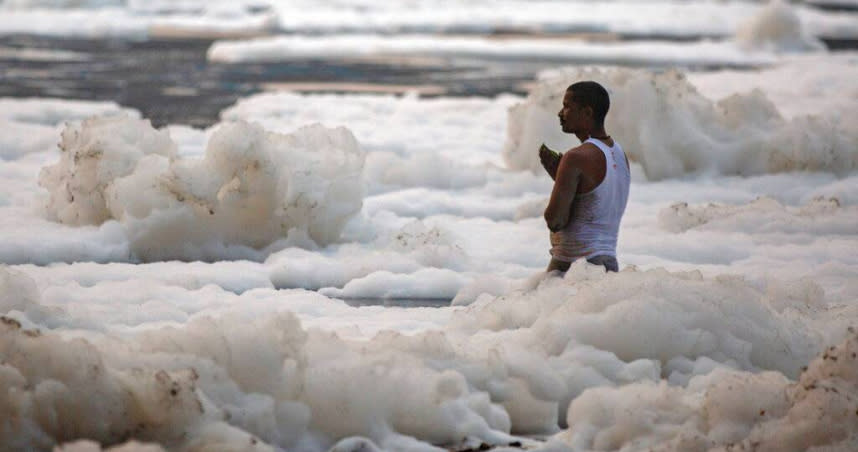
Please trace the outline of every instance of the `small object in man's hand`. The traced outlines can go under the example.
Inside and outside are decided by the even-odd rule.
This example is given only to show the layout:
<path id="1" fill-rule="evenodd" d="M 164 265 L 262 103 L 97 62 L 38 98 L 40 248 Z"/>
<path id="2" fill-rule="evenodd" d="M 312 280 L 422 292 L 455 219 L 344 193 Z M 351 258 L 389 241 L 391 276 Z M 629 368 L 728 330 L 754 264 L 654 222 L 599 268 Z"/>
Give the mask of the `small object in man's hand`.
<path id="1" fill-rule="evenodd" d="M 558 152 L 554 151 L 549 148 L 544 144 L 542 144 L 539 149 L 539 155 L 542 166 L 546 169 L 553 178 L 559 164 L 562 154 Z"/>

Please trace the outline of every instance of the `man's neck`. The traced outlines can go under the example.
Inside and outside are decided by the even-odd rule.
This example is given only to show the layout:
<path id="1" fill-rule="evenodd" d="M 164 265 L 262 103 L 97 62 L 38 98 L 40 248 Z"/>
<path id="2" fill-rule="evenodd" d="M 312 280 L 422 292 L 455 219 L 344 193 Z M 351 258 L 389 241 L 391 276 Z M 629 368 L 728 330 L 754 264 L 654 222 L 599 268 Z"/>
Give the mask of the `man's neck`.
<path id="1" fill-rule="evenodd" d="M 609 139 L 610 137 L 607 133 L 604 127 L 600 127 L 588 131 L 584 131 L 575 133 L 576 137 L 582 142 L 583 142 L 590 138 L 600 139 L 601 140 Z"/>
<path id="2" fill-rule="evenodd" d="M 599 140 L 609 139 L 610 137 L 603 126 L 591 130 L 589 136 L 592 138 L 601 139 Z"/>

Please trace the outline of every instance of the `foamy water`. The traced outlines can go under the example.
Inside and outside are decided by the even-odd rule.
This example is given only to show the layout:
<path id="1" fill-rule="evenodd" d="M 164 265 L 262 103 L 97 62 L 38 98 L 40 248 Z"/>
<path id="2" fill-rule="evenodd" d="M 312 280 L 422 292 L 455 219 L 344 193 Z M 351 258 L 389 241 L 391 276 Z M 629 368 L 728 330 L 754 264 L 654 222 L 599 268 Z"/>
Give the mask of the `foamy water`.
<path id="1" fill-rule="evenodd" d="M 858 197 L 858 53 L 825 53 L 781 5 L 774 5 L 727 45 L 744 59 L 765 53 L 767 65 L 752 71 L 560 66 L 540 74 L 528 96 L 468 98 L 274 92 L 247 97 L 221 113 L 222 122 L 204 131 L 174 124 L 158 131 L 136 112 L 115 104 L 49 99 L 0 99 L 0 322 L 0 450 L 140 450 L 437 451 L 489 446 L 503 450 L 693 450 L 852 451 L 858 443 Z M 613 94 L 607 129 L 629 152 L 633 183 L 618 246 L 619 274 L 578 261 L 565 276 L 547 275 L 549 237 L 542 216 L 552 182 L 536 163 L 539 142 L 561 149 L 576 143 L 559 131 L 556 114 L 564 87 L 582 77 L 601 81 Z M 94 14 L 128 9 L 152 15 L 198 14 L 196 3 L 89 2 Z M 353 306 L 342 299 L 449 299 L 449 306 L 434 308 Z M 383 23 L 396 8 L 350 2 L 348 7 Z M 756 3 L 698 4 L 724 13 Z M 241 10 L 253 15 L 284 11 L 285 4 L 260 11 L 248 3 Z M 493 51 L 515 60 L 522 49 L 499 45 Z M 30 12 L 22 2 L 7 2 L 3 14 Z M 331 37 L 321 36 L 310 44 L 330 47 Z M 644 64 L 648 50 L 628 48 Z"/>
<path id="2" fill-rule="evenodd" d="M 0 33 L 33 33 L 50 35 L 147 37 L 151 35 L 180 36 L 259 35 L 280 31 L 309 34 L 343 32 L 358 33 L 476 33 L 516 31 L 521 32 L 599 32 L 633 36 L 688 37 L 725 37 L 735 34 L 749 18 L 761 12 L 766 2 L 701 0 L 693 1 L 665 0 L 629 0 L 598 2 L 538 0 L 467 1 L 463 0 L 424 0 L 404 2 L 370 2 L 363 0 L 267 0 L 259 1 L 145 0 L 8 0 L 0 4 Z M 856 38 L 858 27 L 851 15 L 821 10 L 800 3 L 792 7 L 811 35 L 832 38 Z"/>

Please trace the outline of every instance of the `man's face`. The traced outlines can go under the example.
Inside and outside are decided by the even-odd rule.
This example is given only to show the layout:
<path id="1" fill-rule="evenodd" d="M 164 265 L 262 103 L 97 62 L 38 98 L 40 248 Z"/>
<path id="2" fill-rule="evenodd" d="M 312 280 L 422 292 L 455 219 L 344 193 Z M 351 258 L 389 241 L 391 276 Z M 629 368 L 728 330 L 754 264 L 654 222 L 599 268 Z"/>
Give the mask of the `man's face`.
<path id="1" fill-rule="evenodd" d="M 583 128 L 588 117 L 592 115 L 591 109 L 583 107 L 573 100 L 573 92 L 570 90 L 565 93 L 562 107 L 558 114 L 559 119 L 563 132 L 568 133 L 574 133 Z"/>

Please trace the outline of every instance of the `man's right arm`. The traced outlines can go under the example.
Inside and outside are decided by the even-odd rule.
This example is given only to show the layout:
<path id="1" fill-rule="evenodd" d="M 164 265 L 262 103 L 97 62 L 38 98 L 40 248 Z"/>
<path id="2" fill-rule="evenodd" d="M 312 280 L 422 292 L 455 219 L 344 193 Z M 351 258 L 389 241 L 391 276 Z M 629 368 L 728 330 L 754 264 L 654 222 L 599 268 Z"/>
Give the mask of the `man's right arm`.
<path id="1" fill-rule="evenodd" d="M 553 232 L 558 231 L 566 226 L 570 218 L 572 205 L 582 173 L 580 167 L 581 164 L 578 153 L 571 151 L 563 155 L 560 160 L 554 185 L 548 205 L 544 213 L 544 217 L 548 227 Z"/>

